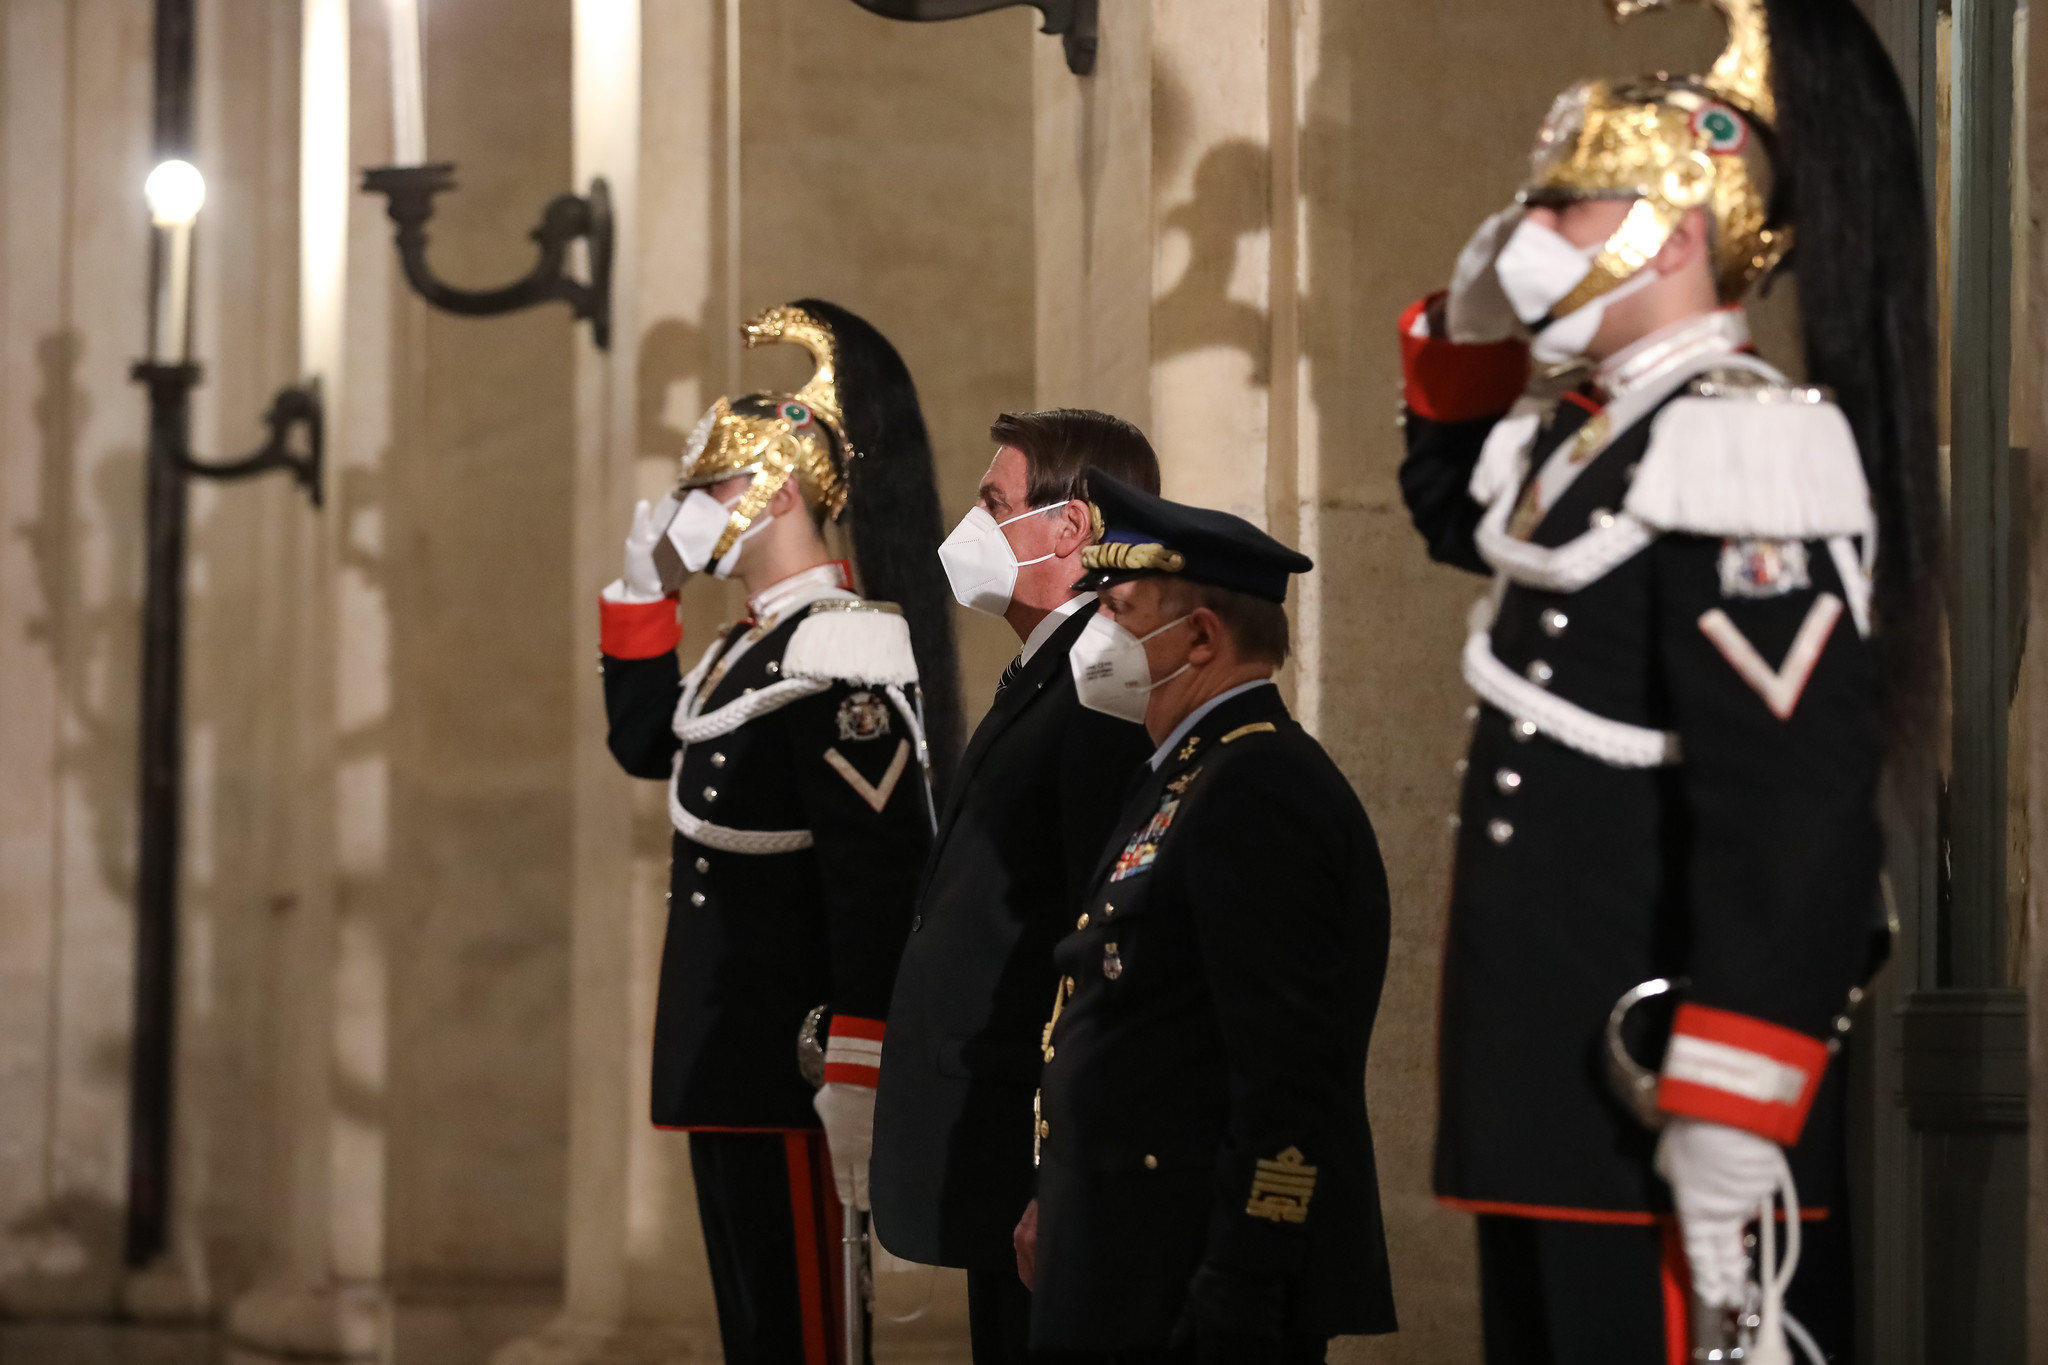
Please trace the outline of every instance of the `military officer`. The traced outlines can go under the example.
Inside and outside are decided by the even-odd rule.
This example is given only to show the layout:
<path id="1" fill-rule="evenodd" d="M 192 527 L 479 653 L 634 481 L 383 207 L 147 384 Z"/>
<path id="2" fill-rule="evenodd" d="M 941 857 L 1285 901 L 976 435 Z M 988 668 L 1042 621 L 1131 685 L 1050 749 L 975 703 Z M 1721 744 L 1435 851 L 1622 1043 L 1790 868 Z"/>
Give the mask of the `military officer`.
<path id="1" fill-rule="evenodd" d="M 1384 871 L 1368 816 L 1340 770 L 1290 716 L 1272 677 L 1290 651 L 1284 603 L 1289 577 L 1313 565 L 1237 516 L 1176 504 L 1101 478 L 1091 485 L 1106 532 L 1083 556 L 1102 603 L 1071 655 L 1081 705 L 1142 722 L 1158 747 L 1127 792 L 1121 816 L 1055 960 L 1062 976 L 1047 1036 L 1037 1131 L 1038 1195 L 1018 1231 L 1020 1269 L 1033 1285 L 1032 1345 L 1122 1361 L 1321 1362 L 1331 1335 L 1391 1332 L 1395 1326 L 1364 1087 L 1367 1050 L 1387 962 L 1390 912 Z"/>
<path id="2" fill-rule="evenodd" d="M 911 380 L 890 344 L 857 316 L 816 299 L 767 312 L 747 327 L 748 342 L 795 341 L 811 351 L 818 373 L 801 391 L 719 400 L 691 438 L 675 495 L 637 510 L 623 577 L 602 595 L 603 669 L 612 753 L 631 775 L 665 781 L 674 833 L 670 909 L 655 1027 L 651 1110 L 656 1125 L 687 1131 L 726 1360 L 741 1365 L 843 1365 L 841 1313 L 841 1206 L 865 1210 L 875 1082 L 892 984 L 933 826 L 926 731 L 951 729 L 932 712 L 955 705 L 944 582 L 933 556 L 940 533 L 931 457 Z M 695 571 L 744 581 L 750 615 L 718 636 L 686 677 L 678 670 L 675 584 Z M 849 564 L 829 557 L 820 526 L 848 509 L 854 552 L 876 601 L 856 594 Z M 822 1005 L 827 1043 L 817 1092 L 798 1069 L 798 1032 Z"/>
<path id="3" fill-rule="evenodd" d="M 1790 1287 L 1803 1329 L 1779 1302 L 1792 1263 L 1753 1276 L 1746 1225 L 1774 1256 L 1780 1218 L 1839 1204 L 1841 1065 L 1829 1063 L 1871 959 L 1882 848 L 1874 800 L 1887 740 L 1909 746 L 1925 734 L 1939 561 L 1927 253 L 1913 126 L 1889 59 L 1852 0 L 1713 0 L 1729 21 L 1729 47 L 1707 75 L 1579 84 L 1557 102 L 1517 205 L 1482 228 L 1459 263 L 1449 296 L 1415 305 L 1404 320 L 1409 452 L 1401 483 L 1434 557 L 1495 576 L 1473 615 L 1463 673 L 1480 698 L 1463 787 L 1443 985 L 1436 1191 L 1477 1215 L 1486 1351 L 1491 1362 L 1740 1358 L 1785 1360 L 1788 1335 L 1816 1354 L 1847 1346 L 1846 1259 L 1815 1257 Z M 1754 355 L 1741 301 L 1793 246 L 1810 389 Z"/>
<path id="4" fill-rule="evenodd" d="M 977 1365 L 1023 1361 L 1028 1343 L 1030 1299 L 1016 1272 L 1011 1234 L 1032 1192 L 1029 1121 L 1040 1066 L 1039 1033 L 1056 979 L 1051 947 L 1066 932 L 1117 813 L 1123 788 L 1153 747 L 1140 723 L 1081 707 L 1067 659 L 1095 609 L 1095 594 L 1076 585 L 1083 552 L 1096 538 L 1087 498 L 1091 480 L 1104 474 L 1156 491 L 1159 465 L 1149 441 L 1135 426 L 1099 411 L 1058 410 L 999 416 L 990 434 L 997 447 L 973 508 L 939 551 L 960 604 L 1005 618 L 1021 645 L 951 782 L 892 1001 L 877 1098 L 873 1196 L 878 1234 L 891 1252 L 919 1262 L 966 1268 L 971 1341 Z"/>

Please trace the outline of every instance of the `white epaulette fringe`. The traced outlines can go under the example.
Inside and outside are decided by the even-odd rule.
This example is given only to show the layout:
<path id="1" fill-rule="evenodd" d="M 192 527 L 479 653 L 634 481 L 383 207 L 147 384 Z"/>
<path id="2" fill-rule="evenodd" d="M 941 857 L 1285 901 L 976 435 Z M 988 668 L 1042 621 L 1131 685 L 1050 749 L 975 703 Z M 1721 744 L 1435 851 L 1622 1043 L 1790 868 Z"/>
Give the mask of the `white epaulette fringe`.
<path id="1" fill-rule="evenodd" d="M 1771 387 L 1714 396 L 1684 396 L 1670 403 L 1655 419 L 1648 448 L 1623 506 L 1656 530 L 1709 536 L 1809 540 L 1868 535 L 1874 528 L 1870 495 L 1853 433 L 1840 409 L 1811 390 Z"/>
<path id="2" fill-rule="evenodd" d="M 855 600 L 817 602 L 796 628 L 782 658 L 784 678 L 838 681 L 873 687 L 914 684 L 919 680 L 908 624 L 893 605 Z"/>
<path id="3" fill-rule="evenodd" d="M 1473 500 L 1483 506 L 1492 506 L 1505 495 L 1511 496 L 1524 477 L 1527 459 L 1540 433 L 1545 406 L 1525 397 L 1518 402 L 1508 415 L 1497 422 L 1488 434 L 1468 485 L 1468 491 Z"/>

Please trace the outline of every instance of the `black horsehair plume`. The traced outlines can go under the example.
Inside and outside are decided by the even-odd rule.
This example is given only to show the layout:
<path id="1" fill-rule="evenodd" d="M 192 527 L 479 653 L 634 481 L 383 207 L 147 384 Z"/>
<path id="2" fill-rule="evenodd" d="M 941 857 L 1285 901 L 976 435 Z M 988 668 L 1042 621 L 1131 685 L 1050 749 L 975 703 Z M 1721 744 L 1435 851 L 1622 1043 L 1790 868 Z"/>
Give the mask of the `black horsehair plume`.
<path id="1" fill-rule="evenodd" d="M 1930 735 L 1940 688 L 1943 532 L 1935 405 L 1936 348 L 1931 294 L 1932 262 L 1916 129 L 1897 73 L 1879 38 L 1853 0 L 1766 0 L 1778 112 L 1778 216 L 1793 223 L 1795 273 L 1809 381 L 1832 388 L 1858 442 L 1876 510 L 1879 548 L 1874 596 L 1884 722 L 1895 753 Z"/>
<path id="2" fill-rule="evenodd" d="M 964 742 L 952 597 L 936 552 L 944 534 L 931 445 L 913 379 L 895 347 L 872 325 L 843 307 L 817 299 L 801 299 L 794 304 L 829 326 L 837 344 L 837 381 L 847 438 L 860 455 L 849 460 L 847 522 L 863 591 L 870 598 L 899 605 L 910 628 L 936 785 L 942 790 Z"/>

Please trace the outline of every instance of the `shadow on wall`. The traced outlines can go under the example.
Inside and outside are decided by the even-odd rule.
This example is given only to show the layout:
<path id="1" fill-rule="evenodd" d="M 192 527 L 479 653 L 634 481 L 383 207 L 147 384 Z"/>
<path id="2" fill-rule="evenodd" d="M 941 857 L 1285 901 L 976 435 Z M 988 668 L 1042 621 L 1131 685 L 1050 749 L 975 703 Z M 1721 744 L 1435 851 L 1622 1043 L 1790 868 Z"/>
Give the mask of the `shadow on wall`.
<path id="1" fill-rule="evenodd" d="M 671 399 L 676 387 L 696 381 L 701 408 L 708 407 L 712 397 L 706 392 L 711 360 L 709 342 L 703 327 L 680 318 L 669 317 L 654 322 L 644 333 L 639 353 L 636 380 L 636 455 L 641 458 L 678 459 L 690 432 L 670 420 Z M 698 414 L 693 412 L 685 419 L 694 425 Z"/>
<path id="2" fill-rule="evenodd" d="M 1186 234 L 1189 259 L 1177 282 L 1154 303 L 1154 333 L 1160 340 L 1156 360 L 1216 347 L 1243 351 L 1253 360 L 1248 382 L 1261 388 L 1269 384 L 1271 367 L 1270 321 L 1268 312 L 1250 301 L 1232 297 L 1230 291 L 1248 242 L 1268 231 L 1271 177 L 1269 149 L 1248 140 L 1229 140 L 1211 147 L 1196 168 L 1192 198 L 1165 213 L 1163 226 Z"/>
<path id="3" fill-rule="evenodd" d="M 140 591 L 144 547 L 141 526 L 143 458 L 139 450 L 118 450 L 92 463 L 95 498 L 105 524 L 109 562 L 104 599 L 94 606 L 86 601 L 81 527 L 77 511 L 79 436 L 90 417 L 89 398 L 75 383 L 85 348 L 77 332 L 68 329 L 46 336 L 37 347 L 42 380 L 34 411 L 41 440 L 39 517 L 15 529 L 29 544 L 44 608 L 29 624 L 29 637 L 51 651 L 66 721 L 56 776 L 76 779 L 85 796 L 95 866 L 105 890 L 125 901 L 131 899 L 135 832 L 134 762 L 137 722 L 131 687 L 138 670 Z"/>
<path id="4" fill-rule="evenodd" d="M 86 1076 L 73 1078 L 96 1088 L 124 1085 L 129 1044 L 121 1031 L 72 1042 L 58 1031 L 72 1012 L 59 1008 L 66 986 L 62 956 L 65 907 L 88 893 L 68 891 L 64 879 L 73 864 L 65 818 L 82 797 L 86 843 L 100 887 L 91 897 L 132 903 L 136 721 L 133 689 L 139 645 L 139 588 L 143 548 L 140 525 L 142 456 L 132 448 L 110 451 L 91 463 L 92 492 L 106 532 L 108 569 L 98 601 L 89 601 L 85 573 L 85 532 L 79 512 L 80 438 L 92 413 L 76 379 L 86 351 L 79 333 L 68 328 L 43 337 L 36 350 L 41 379 L 33 410 L 40 441 L 37 516 L 10 529 L 28 545 L 41 608 L 27 620 L 27 639 L 48 651 L 58 692 L 60 730 L 46 790 L 53 815 L 55 875 L 50 884 L 53 953 L 42 985 L 50 1004 L 42 1058 L 45 1101 L 40 1130 L 25 1135 L 40 1166 L 40 1203 L 16 1214 L 0 1231 L 0 1313 L 97 1311 L 109 1306 L 121 1272 L 122 1210 L 100 1193 L 60 1188 L 55 1103 L 67 1057 L 85 1056 Z M 104 1019 L 109 1011 L 92 1009 L 86 1019 Z"/>

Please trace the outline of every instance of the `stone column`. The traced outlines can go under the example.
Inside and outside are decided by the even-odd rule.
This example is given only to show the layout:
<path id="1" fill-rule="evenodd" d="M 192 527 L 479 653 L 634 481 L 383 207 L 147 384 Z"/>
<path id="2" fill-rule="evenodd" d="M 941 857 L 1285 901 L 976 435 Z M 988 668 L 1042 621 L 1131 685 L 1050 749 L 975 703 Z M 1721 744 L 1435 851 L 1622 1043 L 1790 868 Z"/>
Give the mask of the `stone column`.
<path id="1" fill-rule="evenodd" d="M 121 1290 L 132 953 L 137 658 L 140 638 L 143 399 L 126 374 L 144 335 L 148 235 L 138 191 L 150 167 L 150 10 L 140 0 L 28 0 L 0 13 L 0 516 L 0 1319 L 10 1319 L 0 1351 L 52 1354 L 29 1320 L 110 1316 Z"/>
<path id="2" fill-rule="evenodd" d="M 576 361 L 572 571 L 552 604 L 568 635 L 560 663 L 573 705 L 574 842 L 571 914 L 568 1151 L 564 1287 L 559 1312 L 544 1328 L 498 1349 L 493 1365 L 616 1365 L 720 1359 L 715 1312 L 696 1223 L 684 1138 L 655 1132 L 648 1121 L 655 977 L 666 917 L 667 823 L 661 790 L 620 774 L 606 747 L 604 703 L 594 659 L 598 592 L 620 572 L 620 547 L 636 497 L 659 498 L 671 481 L 683 435 L 729 379 L 733 309 L 720 265 L 725 192 L 726 0 L 580 0 L 575 9 L 575 175 L 579 187 L 602 175 L 611 191 L 618 230 L 611 350 L 600 352 L 579 336 Z M 715 628 L 717 618 L 691 613 L 686 650 Z"/>
<path id="3" fill-rule="evenodd" d="M 571 786 L 568 638 L 555 604 L 570 573 L 574 326 L 560 305 L 484 320 L 434 313 L 400 281 L 384 201 L 355 192 L 358 168 L 390 161 L 385 6 L 380 0 L 308 0 L 304 24 L 304 265 L 307 363 L 328 385 L 330 454 L 328 538 L 308 568 L 319 588 L 304 636 L 297 893 L 280 934 L 277 1127 L 288 1173 L 263 1279 L 228 1315 L 235 1350 L 247 1356 L 480 1362 L 497 1343 L 540 1323 L 560 1292 L 565 1147 Z M 526 234 L 549 197 L 569 187 L 569 22 L 552 3 L 427 6 L 429 152 L 458 164 L 461 187 L 438 202 L 429 261 L 442 279 L 471 288 L 518 277 L 532 262 Z"/>

